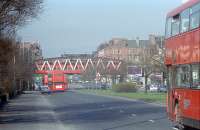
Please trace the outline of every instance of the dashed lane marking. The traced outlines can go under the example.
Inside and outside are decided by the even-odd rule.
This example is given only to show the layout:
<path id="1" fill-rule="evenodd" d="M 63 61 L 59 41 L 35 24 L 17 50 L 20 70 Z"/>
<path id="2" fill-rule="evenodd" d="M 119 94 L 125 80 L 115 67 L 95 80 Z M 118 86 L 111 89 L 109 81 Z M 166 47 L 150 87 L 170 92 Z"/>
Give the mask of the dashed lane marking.
<path id="1" fill-rule="evenodd" d="M 120 110 L 120 113 L 124 113 L 124 111 L 122 110 Z"/>
<path id="2" fill-rule="evenodd" d="M 137 115 L 135 114 L 131 114 L 131 116 L 135 117 Z"/>
<path id="3" fill-rule="evenodd" d="M 153 120 L 149 120 L 149 122 L 154 123 L 156 122 Z"/>
<path id="4" fill-rule="evenodd" d="M 171 128 L 174 130 L 180 130 L 178 128 L 174 127 Z"/>

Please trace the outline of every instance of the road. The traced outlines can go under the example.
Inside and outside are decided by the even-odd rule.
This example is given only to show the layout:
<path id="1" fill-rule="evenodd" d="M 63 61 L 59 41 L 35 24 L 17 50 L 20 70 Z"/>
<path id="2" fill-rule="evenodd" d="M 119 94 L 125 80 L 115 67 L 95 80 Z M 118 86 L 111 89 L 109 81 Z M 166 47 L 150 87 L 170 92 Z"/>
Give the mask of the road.
<path id="1" fill-rule="evenodd" d="M 69 91 L 64 93 L 57 93 L 49 95 L 42 95 L 38 92 L 26 93 L 15 99 L 10 101 L 8 104 L 0 109 L 0 130 L 172 130 L 172 125 L 167 119 L 164 107 L 157 105 L 149 104 L 137 101 L 131 101 L 122 99 L 99 96 L 83 94 L 76 92 Z"/>

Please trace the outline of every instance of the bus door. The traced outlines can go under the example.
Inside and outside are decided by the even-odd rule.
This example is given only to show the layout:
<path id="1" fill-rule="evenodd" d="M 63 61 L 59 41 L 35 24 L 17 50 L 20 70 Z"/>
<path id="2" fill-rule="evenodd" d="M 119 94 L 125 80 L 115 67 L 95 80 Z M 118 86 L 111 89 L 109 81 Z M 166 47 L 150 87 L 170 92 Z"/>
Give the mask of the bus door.
<path id="1" fill-rule="evenodd" d="M 172 119 L 173 111 L 173 95 L 172 97 L 173 93 L 173 69 L 171 65 L 168 69 L 168 86 L 167 84 L 168 88 L 167 103 L 167 110 L 169 117 L 171 117 Z"/>
<path id="2" fill-rule="evenodd" d="M 174 115 L 174 119 L 176 119 L 176 121 L 181 121 L 182 117 L 185 116 L 185 112 L 191 109 L 186 108 L 186 104 L 191 104 L 192 99 L 191 98 L 192 94 L 191 96 L 189 93 L 191 90 L 191 69 L 190 65 L 179 65 L 181 66 L 177 66 L 175 71 L 175 85 L 177 88 L 176 90 L 175 88 L 175 93 L 173 94 L 174 100 L 173 99 Z"/>

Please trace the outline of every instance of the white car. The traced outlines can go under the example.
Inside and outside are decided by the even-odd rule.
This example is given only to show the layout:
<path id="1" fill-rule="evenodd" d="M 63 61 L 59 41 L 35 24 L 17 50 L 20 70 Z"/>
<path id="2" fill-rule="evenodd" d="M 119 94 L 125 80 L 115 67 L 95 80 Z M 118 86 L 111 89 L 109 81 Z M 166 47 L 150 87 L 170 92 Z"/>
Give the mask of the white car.
<path id="1" fill-rule="evenodd" d="M 41 85 L 41 93 L 43 94 L 48 93 L 46 94 L 50 94 L 51 91 L 50 90 L 48 86 L 47 85 L 43 85 L 42 87 Z"/>
<path id="2" fill-rule="evenodd" d="M 152 92 L 157 92 L 158 91 L 158 87 L 155 85 L 151 85 L 149 89 L 151 93 Z"/>

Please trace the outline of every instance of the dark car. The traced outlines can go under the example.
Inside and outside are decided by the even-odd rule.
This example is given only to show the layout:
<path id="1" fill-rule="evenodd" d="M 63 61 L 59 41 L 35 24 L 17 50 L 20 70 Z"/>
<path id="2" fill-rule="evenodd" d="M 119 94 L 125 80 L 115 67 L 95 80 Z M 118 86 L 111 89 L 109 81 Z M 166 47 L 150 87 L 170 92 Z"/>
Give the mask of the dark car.
<path id="1" fill-rule="evenodd" d="M 165 92 L 166 94 L 167 90 L 167 86 L 163 85 L 162 85 L 158 87 L 158 92 Z"/>

